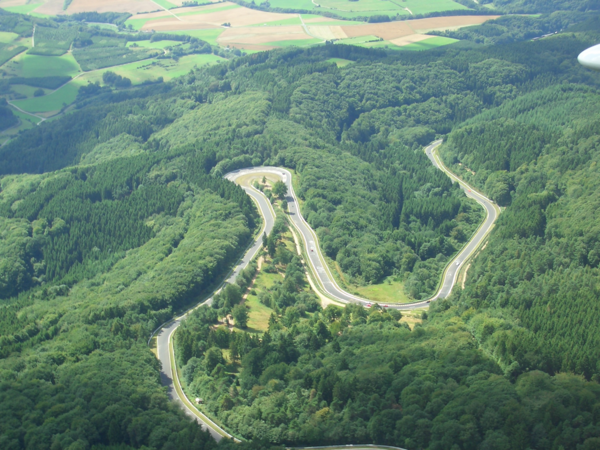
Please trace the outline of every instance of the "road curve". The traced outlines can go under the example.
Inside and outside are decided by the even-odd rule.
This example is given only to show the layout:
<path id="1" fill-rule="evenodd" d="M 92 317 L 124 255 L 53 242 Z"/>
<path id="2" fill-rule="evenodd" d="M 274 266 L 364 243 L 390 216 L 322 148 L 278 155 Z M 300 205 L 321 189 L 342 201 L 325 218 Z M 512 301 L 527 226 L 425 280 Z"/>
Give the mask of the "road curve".
<path id="1" fill-rule="evenodd" d="M 225 178 L 233 182 L 246 175 L 259 174 L 276 174 L 288 187 L 287 197 L 289 217 L 293 225 L 301 235 L 308 260 L 320 286 L 328 296 L 342 303 L 356 303 L 365 306 L 372 301 L 350 294 L 339 287 L 322 255 L 317 236 L 300 213 L 298 200 L 293 188 L 291 173 L 286 169 L 275 167 L 255 167 L 237 170 L 226 174 Z M 483 241 L 493 226 L 500 209 L 489 199 L 481 194 L 450 172 L 439 159 L 435 152 L 442 140 L 431 143 L 424 151 L 434 166 L 445 172 L 453 181 L 458 182 L 467 196 L 477 201 L 487 211 L 486 219 L 471 239 L 448 265 L 443 275 L 443 280 L 436 294 L 431 299 L 407 304 L 389 305 L 390 309 L 409 310 L 425 307 L 432 301 L 447 297 L 455 284 L 461 267 Z M 186 413 L 193 418 L 218 441 L 224 437 L 233 438 L 210 419 L 199 412 L 185 395 L 180 387 L 178 377 L 173 376 L 174 365 L 172 346 L 172 335 L 186 315 L 194 309 L 204 305 L 211 305 L 212 296 L 192 308 L 182 315 L 164 324 L 156 330 L 158 357 L 162 364 L 161 375 L 162 384 L 166 386 L 169 397 L 183 408 Z M 218 293 L 224 283 L 233 283 L 238 275 L 249 263 L 261 248 L 263 233 L 270 234 L 276 217 L 272 206 L 264 194 L 251 187 L 241 186 L 256 203 L 263 217 L 263 228 L 253 243 L 224 282 L 214 293 Z"/>
<path id="2" fill-rule="evenodd" d="M 215 440 L 220 441 L 223 437 L 234 438 L 209 419 L 200 413 L 185 395 L 180 387 L 178 377 L 173 376 L 174 363 L 172 349 L 172 335 L 190 311 L 204 305 L 211 305 L 213 297 L 207 298 L 180 316 L 162 325 L 155 332 L 158 358 L 162 366 L 160 374 L 162 384 L 167 387 L 167 393 L 170 398 L 181 406 L 185 413 L 197 421 L 204 429 L 209 431 Z M 263 227 L 260 234 L 247 250 L 244 255 L 237 263 L 226 279 L 213 294 L 219 293 L 224 283 L 233 283 L 241 271 L 246 268 L 262 246 L 262 233 L 271 233 L 275 220 L 275 213 L 269 201 L 262 193 L 250 188 L 243 189 L 251 196 L 256 203 L 263 217 Z"/>
<path id="3" fill-rule="evenodd" d="M 342 303 L 356 303 L 365 306 L 373 301 L 349 293 L 341 288 L 335 280 L 322 254 L 316 233 L 312 229 L 300 213 L 299 203 L 293 188 L 291 173 L 286 169 L 275 167 L 255 167 L 238 170 L 230 173 L 225 176 L 233 182 L 240 177 L 252 174 L 272 173 L 278 175 L 288 187 L 288 195 L 286 199 L 288 203 L 289 218 L 296 229 L 301 235 L 308 260 L 320 286 L 328 296 Z M 493 226 L 499 212 L 497 206 L 489 199 L 475 190 L 450 172 L 436 156 L 435 151 L 442 141 L 434 141 L 424 150 L 434 166 L 445 172 L 453 181 L 458 182 L 467 196 L 477 201 L 486 211 L 486 219 L 471 239 L 448 265 L 443 275 L 443 280 L 436 294 L 429 299 L 405 304 L 389 305 L 389 309 L 410 310 L 425 307 L 432 301 L 447 297 L 456 283 L 458 274 L 463 264 L 482 242 Z"/>

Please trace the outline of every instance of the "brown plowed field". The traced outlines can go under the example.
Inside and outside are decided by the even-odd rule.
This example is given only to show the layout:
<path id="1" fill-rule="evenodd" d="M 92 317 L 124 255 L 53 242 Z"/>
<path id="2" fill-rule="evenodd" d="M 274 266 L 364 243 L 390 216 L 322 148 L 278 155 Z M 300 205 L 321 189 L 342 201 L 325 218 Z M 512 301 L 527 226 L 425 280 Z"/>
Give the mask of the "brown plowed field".
<path id="1" fill-rule="evenodd" d="M 27 4 L 27 0 L 3 0 L 5 1 L 0 1 L 0 7 L 3 8 L 11 7 L 16 6 L 21 6 Z"/>
<path id="2" fill-rule="evenodd" d="M 455 29 L 467 26 L 477 25 L 498 17 L 499 16 L 450 16 L 446 17 L 440 17 L 393 22 L 370 24 L 343 26 L 342 28 L 348 37 L 358 37 L 370 35 L 374 35 L 390 41 L 402 37 L 437 30 Z"/>
<path id="3" fill-rule="evenodd" d="M 149 0 L 73 0 L 67 11 L 68 14 L 83 12 L 95 11 L 100 13 L 105 12 L 128 12 L 134 14 L 142 12 L 154 11 L 162 9 L 158 4 L 156 4 Z M 61 10 L 62 8 L 62 4 L 65 2 L 61 2 Z M 38 11 L 41 12 L 41 7 Z"/>
<path id="4" fill-rule="evenodd" d="M 326 40 L 338 39 L 342 39 L 347 38 L 346 34 L 343 32 L 342 27 L 338 26 L 308 26 L 309 33 L 314 36 Z"/>
<path id="5" fill-rule="evenodd" d="M 65 12 L 63 11 L 64 1 L 58 0 L 49 0 L 44 3 L 46 4 L 39 6 L 41 7 L 36 8 L 35 12 L 38 13 L 50 15 L 54 16 L 55 15 L 64 14 Z"/>
<path id="6" fill-rule="evenodd" d="M 157 31 L 180 30 L 203 28 L 207 28 L 207 26 L 199 26 L 199 24 L 208 24 L 214 26 L 220 26 L 224 23 L 230 23 L 232 27 L 241 27 L 263 23 L 284 20 L 288 19 L 293 16 L 288 14 L 272 13 L 254 10 L 247 8 L 242 7 L 238 8 L 210 13 L 199 14 L 183 16 L 177 16 L 182 20 L 177 20 L 175 17 L 167 19 L 154 21 L 146 23 L 142 29 L 145 30 L 153 29 Z"/>
<path id="7" fill-rule="evenodd" d="M 391 40 L 390 42 L 398 46 L 403 46 L 428 39 L 433 37 L 430 35 L 418 34 L 414 34 L 412 35 L 406 36 Z"/>
<path id="8" fill-rule="evenodd" d="M 299 40 L 310 39 L 311 37 L 306 34 L 301 26 L 274 26 L 272 27 L 258 27 L 236 28 L 228 28 L 217 38 L 217 42 L 222 45 L 243 44 L 265 44 L 278 41 Z"/>

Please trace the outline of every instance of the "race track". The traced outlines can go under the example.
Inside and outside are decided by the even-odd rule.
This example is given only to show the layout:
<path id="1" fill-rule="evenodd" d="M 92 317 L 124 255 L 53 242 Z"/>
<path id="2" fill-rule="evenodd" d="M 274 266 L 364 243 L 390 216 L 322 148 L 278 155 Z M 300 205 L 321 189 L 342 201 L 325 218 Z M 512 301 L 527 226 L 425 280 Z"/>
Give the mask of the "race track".
<path id="1" fill-rule="evenodd" d="M 239 181 L 243 177 L 266 174 L 277 175 L 288 187 L 287 197 L 289 217 L 295 229 L 301 236 L 308 262 L 319 286 L 327 296 L 341 303 L 355 303 L 366 306 L 373 301 L 350 294 L 338 286 L 321 252 L 317 236 L 300 213 L 298 200 L 293 189 L 292 174 L 286 169 L 275 167 L 253 167 L 227 173 L 224 177 L 233 182 Z M 389 305 L 389 309 L 410 310 L 427 307 L 430 302 L 450 295 L 462 266 L 481 244 L 494 225 L 500 210 L 492 201 L 459 179 L 442 164 L 435 151 L 442 141 L 435 141 L 424 150 L 434 166 L 443 171 L 454 181 L 459 183 L 467 196 L 474 199 L 486 210 L 487 216 L 481 226 L 459 253 L 446 267 L 438 291 L 432 298 L 413 303 Z M 233 438 L 211 420 L 199 412 L 182 391 L 177 377 L 173 376 L 174 364 L 172 346 L 172 335 L 189 311 L 204 305 L 211 305 L 212 296 L 184 314 L 162 325 L 156 332 L 158 357 L 162 364 L 161 381 L 167 387 L 169 397 L 180 405 L 188 415 L 192 417 L 218 441 L 223 437 Z M 274 211 L 268 199 L 260 191 L 248 186 L 241 186 L 255 202 L 263 218 L 263 228 L 251 245 L 224 282 L 213 294 L 218 293 L 225 283 L 233 283 L 238 275 L 250 262 L 262 247 L 262 233 L 270 234 L 275 220 Z"/>

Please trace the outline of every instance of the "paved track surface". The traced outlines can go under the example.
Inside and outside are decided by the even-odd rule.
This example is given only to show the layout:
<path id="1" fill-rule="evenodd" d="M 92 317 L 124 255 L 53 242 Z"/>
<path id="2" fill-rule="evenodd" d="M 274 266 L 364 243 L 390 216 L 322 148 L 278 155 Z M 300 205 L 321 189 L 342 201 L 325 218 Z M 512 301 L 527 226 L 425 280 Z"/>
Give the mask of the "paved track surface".
<path id="1" fill-rule="evenodd" d="M 307 257 L 313 273 L 318 277 L 318 283 L 328 296 L 342 303 L 356 303 L 367 307 L 372 301 L 350 294 L 339 287 L 322 255 L 316 234 L 300 214 L 299 204 L 292 185 L 292 175 L 288 170 L 276 167 L 256 167 L 237 170 L 224 176 L 235 183 L 241 176 L 271 174 L 281 179 L 288 187 L 287 197 L 289 216 L 296 230 L 301 234 Z M 458 182 L 467 196 L 474 199 L 486 210 L 487 216 L 484 222 L 472 238 L 446 268 L 441 285 L 436 294 L 430 299 L 408 304 L 389 305 L 389 307 L 401 310 L 410 310 L 426 307 L 431 301 L 447 297 L 456 283 L 458 274 L 465 261 L 480 245 L 493 226 L 499 212 L 498 207 L 490 200 L 459 179 L 445 168 L 435 153 L 436 149 L 442 142 L 437 140 L 424 150 L 434 166 L 445 172 L 453 181 Z M 161 377 L 163 385 L 167 386 L 169 398 L 180 404 L 184 411 L 211 433 L 216 440 L 231 436 L 206 417 L 198 413 L 176 386 L 173 379 L 170 343 L 172 335 L 187 313 L 163 325 L 157 332 L 157 353 L 162 364 Z M 233 283 L 238 275 L 256 255 L 262 245 L 262 233 L 270 234 L 275 220 L 273 208 L 266 197 L 260 191 L 243 185 L 243 190 L 255 200 L 264 220 L 264 228 L 253 244 L 249 248 L 225 281 L 227 283 Z M 212 297 L 193 308 L 211 304 Z M 220 287 L 215 293 L 220 291 Z"/>
<path id="2" fill-rule="evenodd" d="M 157 351 L 162 367 L 160 376 L 162 384 L 167 387 L 169 397 L 181 406 L 185 413 L 194 419 L 218 441 L 224 437 L 232 437 L 209 419 L 198 414 L 196 408 L 189 404 L 189 401 L 178 392 L 174 383 L 171 361 L 171 354 L 170 343 L 174 332 L 188 313 L 198 307 L 212 304 L 212 296 L 184 314 L 163 325 L 156 334 L 157 342 Z M 269 234 L 273 227 L 275 219 L 274 211 L 266 197 L 253 189 L 245 188 L 246 192 L 255 200 L 263 216 L 263 232 Z M 249 263 L 260 249 L 262 245 L 262 232 L 237 264 L 224 283 L 233 283 L 241 271 L 246 268 Z M 222 284 L 214 293 L 220 292 Z"/>

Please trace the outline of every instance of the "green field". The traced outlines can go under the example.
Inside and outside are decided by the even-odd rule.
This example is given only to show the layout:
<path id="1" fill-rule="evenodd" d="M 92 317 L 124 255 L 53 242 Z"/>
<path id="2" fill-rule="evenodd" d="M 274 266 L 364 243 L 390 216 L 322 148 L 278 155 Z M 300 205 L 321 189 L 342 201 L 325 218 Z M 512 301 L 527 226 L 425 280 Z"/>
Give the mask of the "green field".
<path id="1" fill-rule="evenodd" d="M 303 47 L 318 44 L 323 42 L 322 40 L 314 38 L 310 39 L 298 40 L 292 40 L 276 41 L 265 43 L 260 45 L 268 46 L 285 47 L 289 47 L 294 46 Z"/>
<path id="2" fill-rule="evenodd" d="M 36 125 L 42 120 L 40 119 L 35 117 L 17 110 L 16 109 L 11 107 L 11 109 L 14 115 L 19 117 L 21 119 L 22 123 L 20 129 L 24 129 L 31 128 Z"/>
<path id="3" fill-rule="evenodd" d="M 296 9 L 311 10 L 316 9 L 314 5 L 311 0 L 270 0 L 269 2 L 272 8 L 291 8 Z"/>
<path id="4" fill-rule="evenodd" d="M 339 67 L 344 67 L 352 63 L 353 63 L 353 61 L 341 58 L 331 58 L 326 61 L 333 63 L 334 63 Z"/>
<path id="5" fill-rule="evenodd" d="M 77 63 L 71 54 L 67 54 L 62 56 L 43 56 L 23 54 L 10 61 L 4 68 L 9 76 L 29 77 L 50 76 L 63 76 L 61 75 L 73 76 L 80 72 L 79 67 Z"/>
<path id="6" fill-rule="evenodd" d="M 146 81 L 155 80 L 161 76 L 166 82 L 173 78 L 187 74 L 195 66 L 211 65 L 223 61 L 221 57 L 211 54 L 204 54 L 200 55 L 188 55 L 181 58 L 177 62 L 169 59 L 161 60 L 153 59 L 140 62 L 135 62 L 116 67 L 111 67 L 86 73 L 57 90 L 43 97 L 33 97 L 34 88 L 23 86 L 16 86 L 16 91 L 27 95 L 31 98 L 13 101 L 15 105 L 24 110 L 33 113 L 46 113 L 60 110 L 64 104 L 68 105 L 75 101 L 79 87 L 89 82 L 93 83 L 98 82 L 102 84 L 102 74 L 107 71 L 112 71 L 131 80 L 133 84 L 139 84 Z M 55 56 L 51 59 L 60 59 Z M 50 57 L 39 57 L 48 59 Z"/>
<path id="7" fill-rule="evenodd" d="M 411 10 L 413 14 L 423 14 L 440 11 L 459 10 L 469 10 L 469 8 L 459 3 L 449 0 L 427 0 L 423 1 L 417 0 L 408 0 L 405 2 L 400 3 Z"/>
<path id="8" fill-rule="evenodd" d="M 302 23 L 299 17 L 293 17 L 289 19 L 263 23 L 252 25 L 250 26 L 252 27 L 273 26 L 299 25 L 303 24 Z"/>
<path id="9" fill-rule="evenodd" d="M 40 88 L 24 85 L 12 85 L 12 90 L 20 94 L 24 95 L 28 97 L 33 97 L 34 92 Z M 51 90 L 45 89 L 44 88 L 45 93 L 49 93 L 50 91 Z"/>
<path id="10" fill-rule="evenodd" d="M 262 304 L 255 295 L 249 295 L 244 304 L 250 308 L 249 313 L 248 327 L 247 331 L 252 332 L 262 332 L 267 331 L 269 318 L 273 310 Z"/>
<path id="11" fill-rule="evenodd" d="M 155 3 L 161 6 L 166 9 L 170 9 L 177 8 L 178 6 L 166 0 L 151 0 Z"/>
<path id="12" fill-rule="evenodd" d="M 46 96 L 30 98 L 12 102 L 18 107 L 26 111 L 34 113 L 46 113 L 60 110 L 65 105 L 71 104 L 75 99 L 80 85 L 79 80 L 75 80 Z"/>
<path id="13" fill-rule="evenodd" d="M 440 11 L 457 10 L 469 10 L 466 6 L 451 0 L 390 0 L 386 1 L 378 0 L 362 0 L 350 2 L 347 0 L 315 0 L 319 7 L 315 6 L 311 0 L 272 0 L 269 2 L 272 7 L 309 10 L 317 12 L 322 11 L 330 12 L 346 18 L 351 18 L 361 16 L 368 16 L 385 14 L 390 16 L 411 14 L 406 9 L 410 10 L 414 14 L 423 14 Z M 302 17 L 307 20 L 306 14 Z"/>
<path id="14" fill-rule="evenodd" d="M 224 29 L 219 27 L 220 28 L 207 29 L 195 30 L 177 31 L 173 31 L 172 34 L 184 35 L 188 35 L 205 41 L 213 45 L 218 45 L 216 40 L 221 33 L 223 33 Z"/>
<path id="15" fill-rule="evenodd" d="M 420 51 L 427 50 L 451 44 L 459 41 L 451 38 L 441 37 L 432 37 L 432 38 L 400 47 L 402 50 L 415 51 Z"/>
<path id="16" fill-rule="evenodd" d="M 367 46 L 363 44 L 369 43 L 376 42 L 382 42 L 379 37 L 372 35 L 367 35 L 369 36 L 364 36 L 353 38 L 341 39 L 334 42 L 337 44 L 342 44 L 360 46 Z"/>
<path id="17" fill-rule="evenodd" d="M 234 9 L 240 8 L 240 6 L 236 4 L 232 4 L 234 5 L 230 5 L 213 8 L 213 7 L 208 8 L 204 8 L 192 11 L 186 12 L 175 12 L 177 16 L 182 16 L 180 17 L 186 16 L 202 14 L 207 14 L 217 12 Z"/>
<path id="18" fill-rule="evenodd" d="M 15 33 L 9 32 L 4 32 L 0 31 L 0 43 L 8 43 L 13 41 L 19 37 L 19 35 Z"/>
<path id="19" fill-rule="evenodd" d="M 5 44 L 0 43 L 0 67 L 21 53 L 27 50 L 27 47 L 23 46 L 15 45 L 13 44 L 15 43 Z"/>
<path id="20" fill-rule="evenodd" d="M 224 58 L 211 54 L 202 54 L 200 55 L 189 55 L 182 57 L 176 62 L 170 59 L 155 59 L 131 63 L 121 66 L 103 69 L 86 74 L 79 78 L 87 82 L 92 82 L 101 81 L 103 72 L 111 71 L 117 74 L 130 79 L 134 85 L 145 81 L 154 80 L 162 76 L 165 81 L 187 74 L 194 66 L 202 66 L 207 64 L 211 65 L 220 62 Z"/>
<path id="21" fill-rule="evenodd" d="M 21 5 L 19 6 L 8 7 L 2 8 L 8 11 L 14 13 L 24 14 L 28 14 L 33 11 L 38 7 L 43 5 L 43 3 L 34 3 L 32 4 Z"/>
<path id="22" fill-rule="evenodd" d="M 359 295 L 379 303 L 381 304 L 394 303 L 406 303 L 414 301 L 405 295 L 403 287 L 403 283 L 398 282 L 389 279 L 383 282 L 384 283 L 355 288 Z"/>

